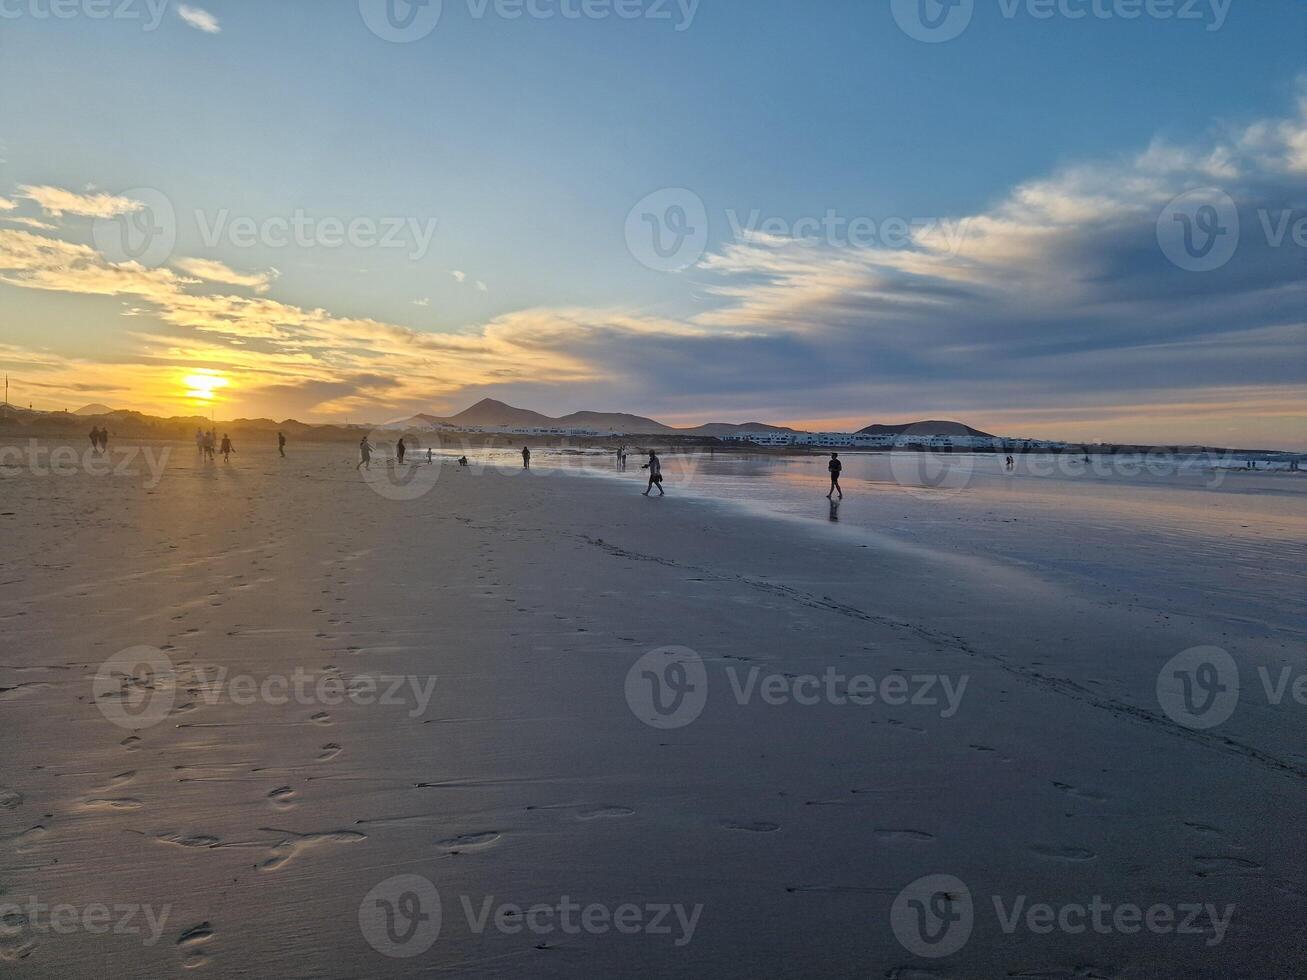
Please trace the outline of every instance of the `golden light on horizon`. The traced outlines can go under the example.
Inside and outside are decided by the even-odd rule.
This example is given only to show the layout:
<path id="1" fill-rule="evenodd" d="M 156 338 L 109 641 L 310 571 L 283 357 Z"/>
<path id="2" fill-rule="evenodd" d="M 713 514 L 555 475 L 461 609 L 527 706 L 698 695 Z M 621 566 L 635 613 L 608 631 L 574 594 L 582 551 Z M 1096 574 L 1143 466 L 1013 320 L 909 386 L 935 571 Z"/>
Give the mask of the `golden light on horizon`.
<path id="1" fill-rule="evenodd" d="M 191 400 L 206 402 L 212 402 L 215 396 L 215 392 L 229 385 L 229 380 L 219 372 L 210 370 L 201 370 L 186 376 L 182 379 L 182 383 L 186 389 L 186 397 Z"/>

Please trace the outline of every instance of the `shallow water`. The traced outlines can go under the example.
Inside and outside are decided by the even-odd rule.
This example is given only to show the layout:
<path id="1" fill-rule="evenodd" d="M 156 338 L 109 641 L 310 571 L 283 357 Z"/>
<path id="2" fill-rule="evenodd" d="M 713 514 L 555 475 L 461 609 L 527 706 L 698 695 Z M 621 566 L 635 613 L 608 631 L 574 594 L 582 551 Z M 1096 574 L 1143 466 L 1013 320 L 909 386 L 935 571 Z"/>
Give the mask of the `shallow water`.
<path id="1" fill-rule="evenodd" d="M 796 456 L 670 452 L 661 456 L 667 494 L 720 501 L 773 516 L 818 524 L 938 552 L 961 554 L 1018 566 L 1079 590 L 1088 588 L 1116 601 L 1141 602 L 1165 611 L 1229 619 L 1271 630 L 1307 631 L 1303 562 L 1307 533 L 1307 474 L 1225 468 L 1209 457 L 1091 457 L 1039 455 L 1018 456 L 1009 472 L 1002 457 L 983 454 L 842 453 L 844 501 L 827 502 L 826 455 Z M 533 467 L 540 472 L 562 472 L 620 480 L 641 491 L 648 477 L 633 454 L 625 472 L 618 472 L 611 453 L 533 449 Z M 521 473 L 520 455 L 509 450 L 468 454 L 475 465 Z"/>

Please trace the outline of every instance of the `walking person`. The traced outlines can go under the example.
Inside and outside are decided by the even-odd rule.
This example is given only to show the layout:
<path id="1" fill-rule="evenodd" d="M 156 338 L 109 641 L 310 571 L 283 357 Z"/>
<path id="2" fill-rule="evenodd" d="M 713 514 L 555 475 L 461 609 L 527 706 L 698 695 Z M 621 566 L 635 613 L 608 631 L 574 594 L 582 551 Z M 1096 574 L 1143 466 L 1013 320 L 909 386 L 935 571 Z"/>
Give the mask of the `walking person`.
<path id="1" fill-rule="evenodd" d="M 107 453 L 108 446 L 109 434 L 106 426 L 100 430 L 99 439 L 100 450 L 102 454 Z"/>
<path id="2" fill-rule="evenodd" d="M 287 440 L 284 432 L 280 431 L 278 433 L 278 448 L 280 456 L 283 458 L 285 457 L 285 448 Z"/>
<path id="3" fill-rule="evenodd" d="M 89 438 L 93 447 L 93 451 L 97 454 L 99 453 L 99 440 L 100 438 L 98 426 L 94 426 L 89 434 Z"/>
<path id="4" fill-rule="evenodd" d="M 650 470 L 647 488 L 642 494 L 648 496 L 656 485 L 660 495 L 665 495 L 662 485 L 661 463 L 659 458 L 654 450 L 649 450 L 649 462 L 645 464 L 640 468 Z"/>
<path id="5" fill-rule="evenodd" d="M 839 498 L 842 500 L 843 495 L 839 480 L 842 469 L 842 462 L 839 460 L 837 452 L 832 452 L 828 467 L 831 485 L 828 494 L 826 495 L 827 499 L 831 499 L 833 494 L 838 492 Z"/>
<path id="6" fill-rule="evenodd" d="M 355 469 L 364 468 L 370 470 L 370 462 L 373 449 L 368 440 L 366 435 L 361 440 L 359 446 L 360 460 Z"/>
<path id="7" fill-rule="evenodd" d="M 521 453 L 523 460 L 523 466 L 526 470 L 530 468 L 531 451 L 528 446 L 523 446 Z"/>
<path id="8" fill-rule="evenodd" d="M 406 453 L 406 446 L 402 437 L 397 441 L 396 450 L 397 460 L 400 465 L 404 464 Z"/>
<path id="9" fill-rule="evenodd" d="M 221 442 L 220 450 L 224 457 L 224 462 L 229 463 L 229 457 L 231 453 L 236 452 L 228 434 L 224 433 Z"/>
<path id="10" fill-rule="evenodd" d="M 198 426 L 195 435 L 195 442 L 197 450 L 197 456 L 203 457 L 205 453 L 204 446 L 204 433 Z"/>

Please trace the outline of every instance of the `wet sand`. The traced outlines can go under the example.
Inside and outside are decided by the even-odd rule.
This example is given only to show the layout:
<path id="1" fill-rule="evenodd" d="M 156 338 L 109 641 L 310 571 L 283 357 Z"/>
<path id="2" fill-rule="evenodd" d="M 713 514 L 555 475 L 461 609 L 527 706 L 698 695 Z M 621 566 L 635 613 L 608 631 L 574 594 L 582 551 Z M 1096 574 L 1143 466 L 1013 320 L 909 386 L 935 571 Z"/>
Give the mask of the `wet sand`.
<path id="1" fill-rule="evenodd" d="M 201 463 L 181 445 L 154 486 L 141 475 L 5 476 L 0 564 L 0 702 L 7 748 L 0 770 L 0 903 L 136 908 L 161 922 L 157 934 L 49 928 L 11 912 L 1 918 L 0 961 L 7 976 L 53 977 L 206 975 L 243 977 L 592 976 L 1190 977 L 1289 976 L 1303 964 L 1307 848 L 1298 829 L 1304 801 L 1303 704 L 1268 702 L 1256 670 L 1304 672 L 1302 634 L 1244 613 L 1238 589 L 1222 581 L 1214 616 L 1102 595 L 967 551 L 908 546 L 679 497 L 648 499 L 619 481 L 439 468 L 440 478 L 414 499 L 359 478 L 342 447 L 292 448 L 288 460 L 249 448 L 231 465 Z M 1029 903 L 1235 907 L 1222 936 L 1004 928 L 997 913 L 1024 898 Z M 1231 718 L 1208 730 L 1177 723 L 1158 706 L 1157 674 L 1177 653 L 1215 644 L 1235 657 L 1245 689 Z M 896 936 L 892 906 L 906 885 L 935 873 L 957 877 L 973 896 L 975 926 L 962 948 L 940 959 L 913 955 Z M 430 880 L 441 900 L 439 937 L 410 957 L 385 956 L 358 912 L 375 888 L 406 874 Z M 688 724 L 657 728 L 640 719 L 638 660 L 663 647 L 691 648 L 702 659 L 707 698 Z M 519 912 L 479 930 L 468 912 L 562 900 L 640 910 L 636 930 L 530 930 Z M 902 678 L 907 704 L 795 703 L 793 683 L 830 675 Z M 96 686 L 112 656 L 137 646 L 158 651 L 170 666 L 120 688 Z M 254 695 L 214 682 L 221 671 L 273 685 Z M 309 685 L 308 697 L 284 699 L 278 678 Z M 1155 576 L 1185 558 L 1157 553 Z M 646 928 L 664 906 L 666 932 Z"/>

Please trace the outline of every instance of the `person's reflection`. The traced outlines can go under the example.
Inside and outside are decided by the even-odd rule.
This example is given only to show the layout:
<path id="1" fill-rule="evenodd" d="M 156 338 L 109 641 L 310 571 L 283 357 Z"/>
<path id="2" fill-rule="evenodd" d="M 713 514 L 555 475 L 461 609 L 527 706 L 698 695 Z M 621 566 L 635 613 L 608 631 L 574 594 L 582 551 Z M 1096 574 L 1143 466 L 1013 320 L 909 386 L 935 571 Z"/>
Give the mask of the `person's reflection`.
<path id="1" fill-rule="evenodd" d="M 837 498 L 833 498 L 829 500 L 829 520 L 832 522 L 839 522 L 839 517 L 838 513 L 841 501 Z"/>

